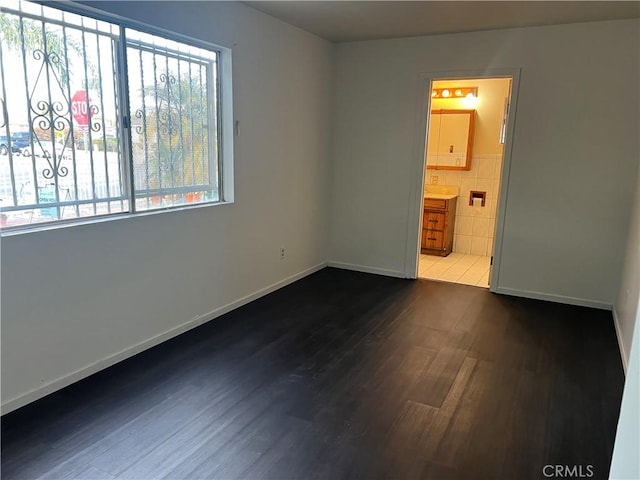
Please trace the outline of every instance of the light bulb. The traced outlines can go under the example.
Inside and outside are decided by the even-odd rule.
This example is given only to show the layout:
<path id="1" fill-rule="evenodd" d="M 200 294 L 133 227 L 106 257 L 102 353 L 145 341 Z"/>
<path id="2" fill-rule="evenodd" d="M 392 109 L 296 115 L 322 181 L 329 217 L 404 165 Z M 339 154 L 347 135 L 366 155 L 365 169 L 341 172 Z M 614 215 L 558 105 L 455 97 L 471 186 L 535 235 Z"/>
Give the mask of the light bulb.
<path id="1" fill-rule="evenodd" d="M 442 96 L 445 97 L 449 97 L 450 95 L 450 94 L 449 90 L 446 89 L 442 91 Z"/>
<path id="2" fill-rule="evenodd" d="M 471 109 L 475 109 L 479 103 L 479 99 L 471 92 L 470 91 L 462 100 L 463 105 L 467 108 Z"/>

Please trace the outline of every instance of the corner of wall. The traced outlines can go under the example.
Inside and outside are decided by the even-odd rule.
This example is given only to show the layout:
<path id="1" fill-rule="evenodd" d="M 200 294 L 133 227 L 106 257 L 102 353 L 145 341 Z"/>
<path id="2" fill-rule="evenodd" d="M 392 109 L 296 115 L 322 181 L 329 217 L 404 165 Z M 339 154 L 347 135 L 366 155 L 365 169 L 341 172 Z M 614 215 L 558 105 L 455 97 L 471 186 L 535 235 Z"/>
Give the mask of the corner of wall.
<path id="1" fill-rule="evenodd" d="M 621 358 L 625 375 L 627 374 L 628 366 L 628 355 L 624 348 L 624 344 L 622 340 L 622 336 L 619 318 L 616 309 L 615 304 L 612 309 L 612 313 L 615 330 L 618 344 Z"/>

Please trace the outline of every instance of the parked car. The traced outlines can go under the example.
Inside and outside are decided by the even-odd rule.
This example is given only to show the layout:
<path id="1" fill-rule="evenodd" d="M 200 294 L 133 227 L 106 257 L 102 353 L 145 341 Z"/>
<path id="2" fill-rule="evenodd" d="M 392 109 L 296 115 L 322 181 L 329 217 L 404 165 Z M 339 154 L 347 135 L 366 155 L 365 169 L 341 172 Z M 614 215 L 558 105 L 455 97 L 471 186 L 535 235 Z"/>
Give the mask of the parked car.
<path id="1" fill-rule="evenodd" d="M 17 132 L 11 135 L 12 150 L 16 152 L 21 151 L 30 146 L 31 142 L 31 136 L 30 132 Z"/>
<path id="2" fill-rule="evenodd" d="M 7 155 L 8 153 L 8 140 L 7 136 L 0 136 L 0 154 L 3 155 Z"/>
<path id="3" fill-rule="evenodd" d="M 0 136 L 0 155 L 7 155 L 9 151 L 9 142 L 7 136 Z M 11 141 L 11 149 L 13 153 L 21 153 L 21 147 L 15 143 L 12 136 Z"/>

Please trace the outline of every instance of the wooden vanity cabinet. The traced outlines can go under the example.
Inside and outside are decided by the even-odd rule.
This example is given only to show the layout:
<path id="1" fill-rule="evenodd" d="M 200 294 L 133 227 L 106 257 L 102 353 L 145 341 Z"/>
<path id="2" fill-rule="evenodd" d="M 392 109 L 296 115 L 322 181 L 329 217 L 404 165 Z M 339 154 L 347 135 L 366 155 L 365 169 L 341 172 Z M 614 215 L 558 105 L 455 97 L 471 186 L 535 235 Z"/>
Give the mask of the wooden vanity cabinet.
<path id="1" fill-rule="evenodd" d="M 424 198 L 421 250 L 422 254 L 445 256 L 449 255 L 452 251 L 456 209 L 457 203 L 457 197 L 450 199 L 436 199 Z"/>

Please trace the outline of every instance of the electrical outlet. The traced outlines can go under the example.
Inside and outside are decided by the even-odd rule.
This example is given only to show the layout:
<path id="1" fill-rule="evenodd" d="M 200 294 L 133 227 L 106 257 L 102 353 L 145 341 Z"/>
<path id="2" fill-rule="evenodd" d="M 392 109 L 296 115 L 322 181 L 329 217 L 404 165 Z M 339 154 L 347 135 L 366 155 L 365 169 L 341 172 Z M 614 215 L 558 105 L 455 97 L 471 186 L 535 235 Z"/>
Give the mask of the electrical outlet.
<path id="1" fill-rule="evenodd" d="M 432 175 L 431 178 L 431 184 L 433 185 L 437 185 L 438 183 L 439 177 L 436 175 Z"/>
<path id="2" fill-rule="evenodd" d="M 280 259 L 283 260 L 285 259 L 285 247 L 283 246 L 281 247 L 280 248 Z"/>

